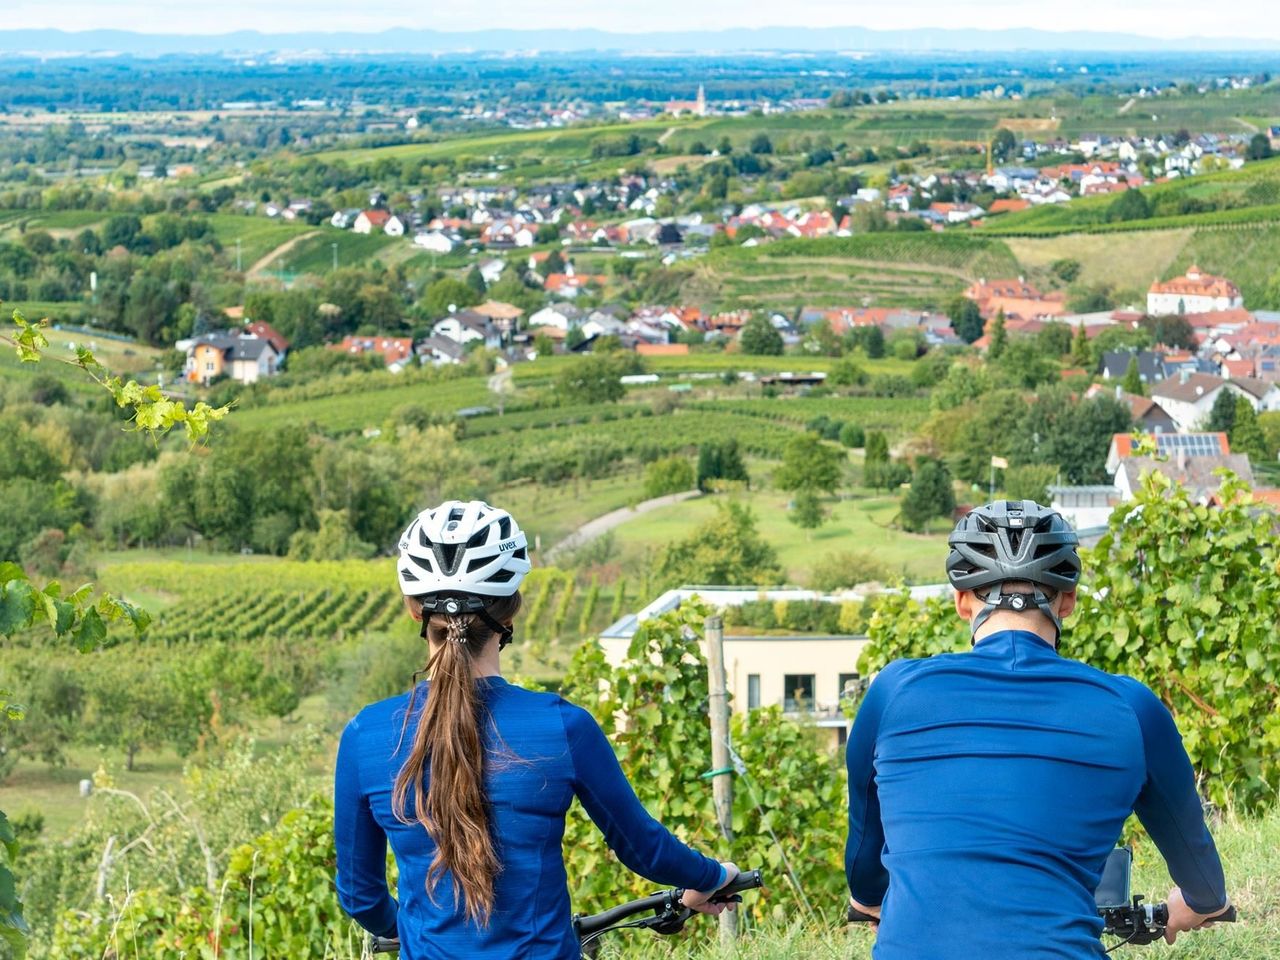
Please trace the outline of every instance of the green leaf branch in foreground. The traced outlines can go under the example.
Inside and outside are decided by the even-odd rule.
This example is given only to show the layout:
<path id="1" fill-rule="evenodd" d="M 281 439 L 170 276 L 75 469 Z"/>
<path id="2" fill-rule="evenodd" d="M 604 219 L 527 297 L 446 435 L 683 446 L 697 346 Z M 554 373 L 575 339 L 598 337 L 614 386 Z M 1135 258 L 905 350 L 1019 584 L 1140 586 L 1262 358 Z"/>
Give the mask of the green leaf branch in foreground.
<path id="1" fill-rule="evenodd" d="M 59 362 L 80 368 L 112 396 L 118 407 L 130 410 L 133 428 L 159 437 L 179 426 L 184 427 L 189 443 L 199 443 L 207 437 L 212 424 L 224 418 L 230 410 L 228 406 L 214 407 L 201 400 L 189 408 L 183 402 L 167 397 L 158 385 L 143 385 L 134 380 L 125 381 L 110 374 L 88 349 L 78 346 L 74 360 L 52 358 Z M 15 331 L 12 335 L 0 335 L 0 342 L 13 347 L 22 363 L 36 363 L 44 361 L 49 342 L 43 331 L 48 320 L 30 322 L 16 309 L 12 315 Z"/>

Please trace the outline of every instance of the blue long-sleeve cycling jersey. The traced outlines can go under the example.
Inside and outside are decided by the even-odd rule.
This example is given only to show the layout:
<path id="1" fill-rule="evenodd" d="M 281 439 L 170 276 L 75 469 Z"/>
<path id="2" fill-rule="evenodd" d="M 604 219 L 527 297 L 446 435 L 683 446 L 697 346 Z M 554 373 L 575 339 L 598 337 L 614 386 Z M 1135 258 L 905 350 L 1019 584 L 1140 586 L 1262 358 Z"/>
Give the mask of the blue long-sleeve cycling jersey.
<path id="1" fill-rule="evenodd" d="M 847 748 L 850 806 L 846 869 L 851 895 L 863 905 L 883 907 L 874 956 L 879 960 L 988 960 L 1103 956 L 1093 892 L 1130 811 L 1136 812 L 1160 850 L 1192 910 L 1211 914 L 1227 904 L 1221 863 L 1204 821 L 1191 766 L 1171 715 L 1146 686 L 1062 657 L 1035 633 L 1004 630 L 981 639 L 971 652 L 892 662 L 875 678 L 859 709 Z"/>
<path id="2" fill-rule="evenodd" d="M 400 935 L 402 960 L 469 958 L 560 960 L 581 956 L 574 932 L 561 845 L 566 813 L 575 794 L 624 865 L 655 883 L 706 891 L 723 884 L 724 868 L 687 847 L 650 816 L 633 792 L 605 735 L 590 714 L 555 695 L 531 692 L 492 677 L 475 681 L 486 708 L 486 786 L 493 836 L 501 864 L 493 913 L 487 929 L 466 920 L 446 871 L 434 889 L 435 904 L 425 889 L 426 874 L 436 847 L 421 824 L 398 821 L 390 805 L 395 778 L 407 756 L 428 687 L 420 684 L 401 745 L 401 729 L 411 696 L 406 694 L 367 706 L 345 728 L 338 751 L 335 780 L 335 828 L 338 896 L 344 909 L 365 928 L 381 936 Z M 389 893 L 385 871 L 388 840 L 399 868 L 398 903 Z"/>

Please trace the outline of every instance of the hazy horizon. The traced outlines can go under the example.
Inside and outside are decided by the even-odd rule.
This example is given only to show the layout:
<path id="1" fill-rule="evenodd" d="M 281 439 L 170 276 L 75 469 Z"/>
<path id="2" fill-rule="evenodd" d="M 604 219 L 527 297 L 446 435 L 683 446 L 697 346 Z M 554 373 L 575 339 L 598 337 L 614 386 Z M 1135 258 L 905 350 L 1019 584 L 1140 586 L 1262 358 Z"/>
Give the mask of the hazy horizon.
<path id="1" fill-rule="evenodd" d="M 172 3 L 155 0 L 105 0 L 62 2 L 17 1 L 4 17 L 3 31 L 31 29 L 76 32 L 116 30 L 147 35 L 214 36 L 246 30 L 268 34 L 309 33 L 378 33 L 403 29 L 460 33 L 498 29 L 544 32 L 551 30 L 597 30 L 620 34 L 676 34 L 730 30 L 809 28 L 843 30 L 908 31 L 922 29 L 1003 31 L 1034 30 L 1068 34 L 1129 34 L 1150 39 L 1280 40 L 1280 19 L 1264 0 L 1242 0 L 1207 16 L 1203 4 L 1188 0 L 1135 0 L 1107 8 L 1097 19 L 1075 14 L 1065 19 L 1063 5 L 1049 2 L 916 0 L 896 5 L 851 4 L 834 0 L 797 0 L 786 8 L 786 24 L 780 23 L 777 5 L 763 0 L 704 0 L 696 5 L 669 0 L 651 0 L 643 5 L 599 4 L 584 11 L 580 0 L 546 0 L 536 7 L 510 0 L 410 6 L 395 0 L 368 0 L 357 9 L 344 0 L 277 0 L 267 8 L 253 0 L 227 0 L 209 8 L 183 8 L 181 19 L 174 19 Z"/>

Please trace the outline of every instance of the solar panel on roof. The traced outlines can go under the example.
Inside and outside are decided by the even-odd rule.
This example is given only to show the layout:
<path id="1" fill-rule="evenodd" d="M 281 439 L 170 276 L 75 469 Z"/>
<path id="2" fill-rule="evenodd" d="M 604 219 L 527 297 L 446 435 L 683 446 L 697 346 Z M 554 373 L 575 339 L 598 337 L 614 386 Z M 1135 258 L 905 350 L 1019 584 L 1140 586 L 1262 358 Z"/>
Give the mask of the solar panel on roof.
<path id="1" fill-rule="evenodd" d="M 1162 434 L 1156 434 L 1156 440 L 1158 452 L 1163 455 L 1171 454 L 1180 450 L 1189 456 L 1219 456 L 1222 452 L 1218 436 L 1214 434 Z"/>

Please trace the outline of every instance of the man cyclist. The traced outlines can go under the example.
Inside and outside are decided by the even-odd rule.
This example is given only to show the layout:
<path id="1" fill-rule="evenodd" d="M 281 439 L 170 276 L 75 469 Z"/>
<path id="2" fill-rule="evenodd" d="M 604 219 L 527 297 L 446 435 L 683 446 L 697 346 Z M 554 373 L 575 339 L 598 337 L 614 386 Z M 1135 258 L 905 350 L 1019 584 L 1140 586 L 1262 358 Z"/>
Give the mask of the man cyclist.
<path id="1" fill-rule="evenodd" d="M 1202 925 L 1228 908 L 1222 866 L 1204 820 L 1193 771 L 1170 713 L 1148 688 L 1132 678 L 1110 675 L 1056 653 L 1062 621 L 1074 609 L 1080 570 L 1077 535 L 1059 514 L 1032 501 L 1000 501 L 972 510 L 952 532 L 947 567 L 957 613 L 973 629 L 973 651 L 891 663 L 875 678 L 861 704 L 847 747 L 850 799 L 846 870 L 853 906 L 880 919 L 874 955 L 879 960 L 938 958 L 1074 958 L 1102 956 L 1101 929 L 1092 894 L 1129 813 L 1135 811 L 1167 862 L 1173 880 L 1166 940 Z"/>

